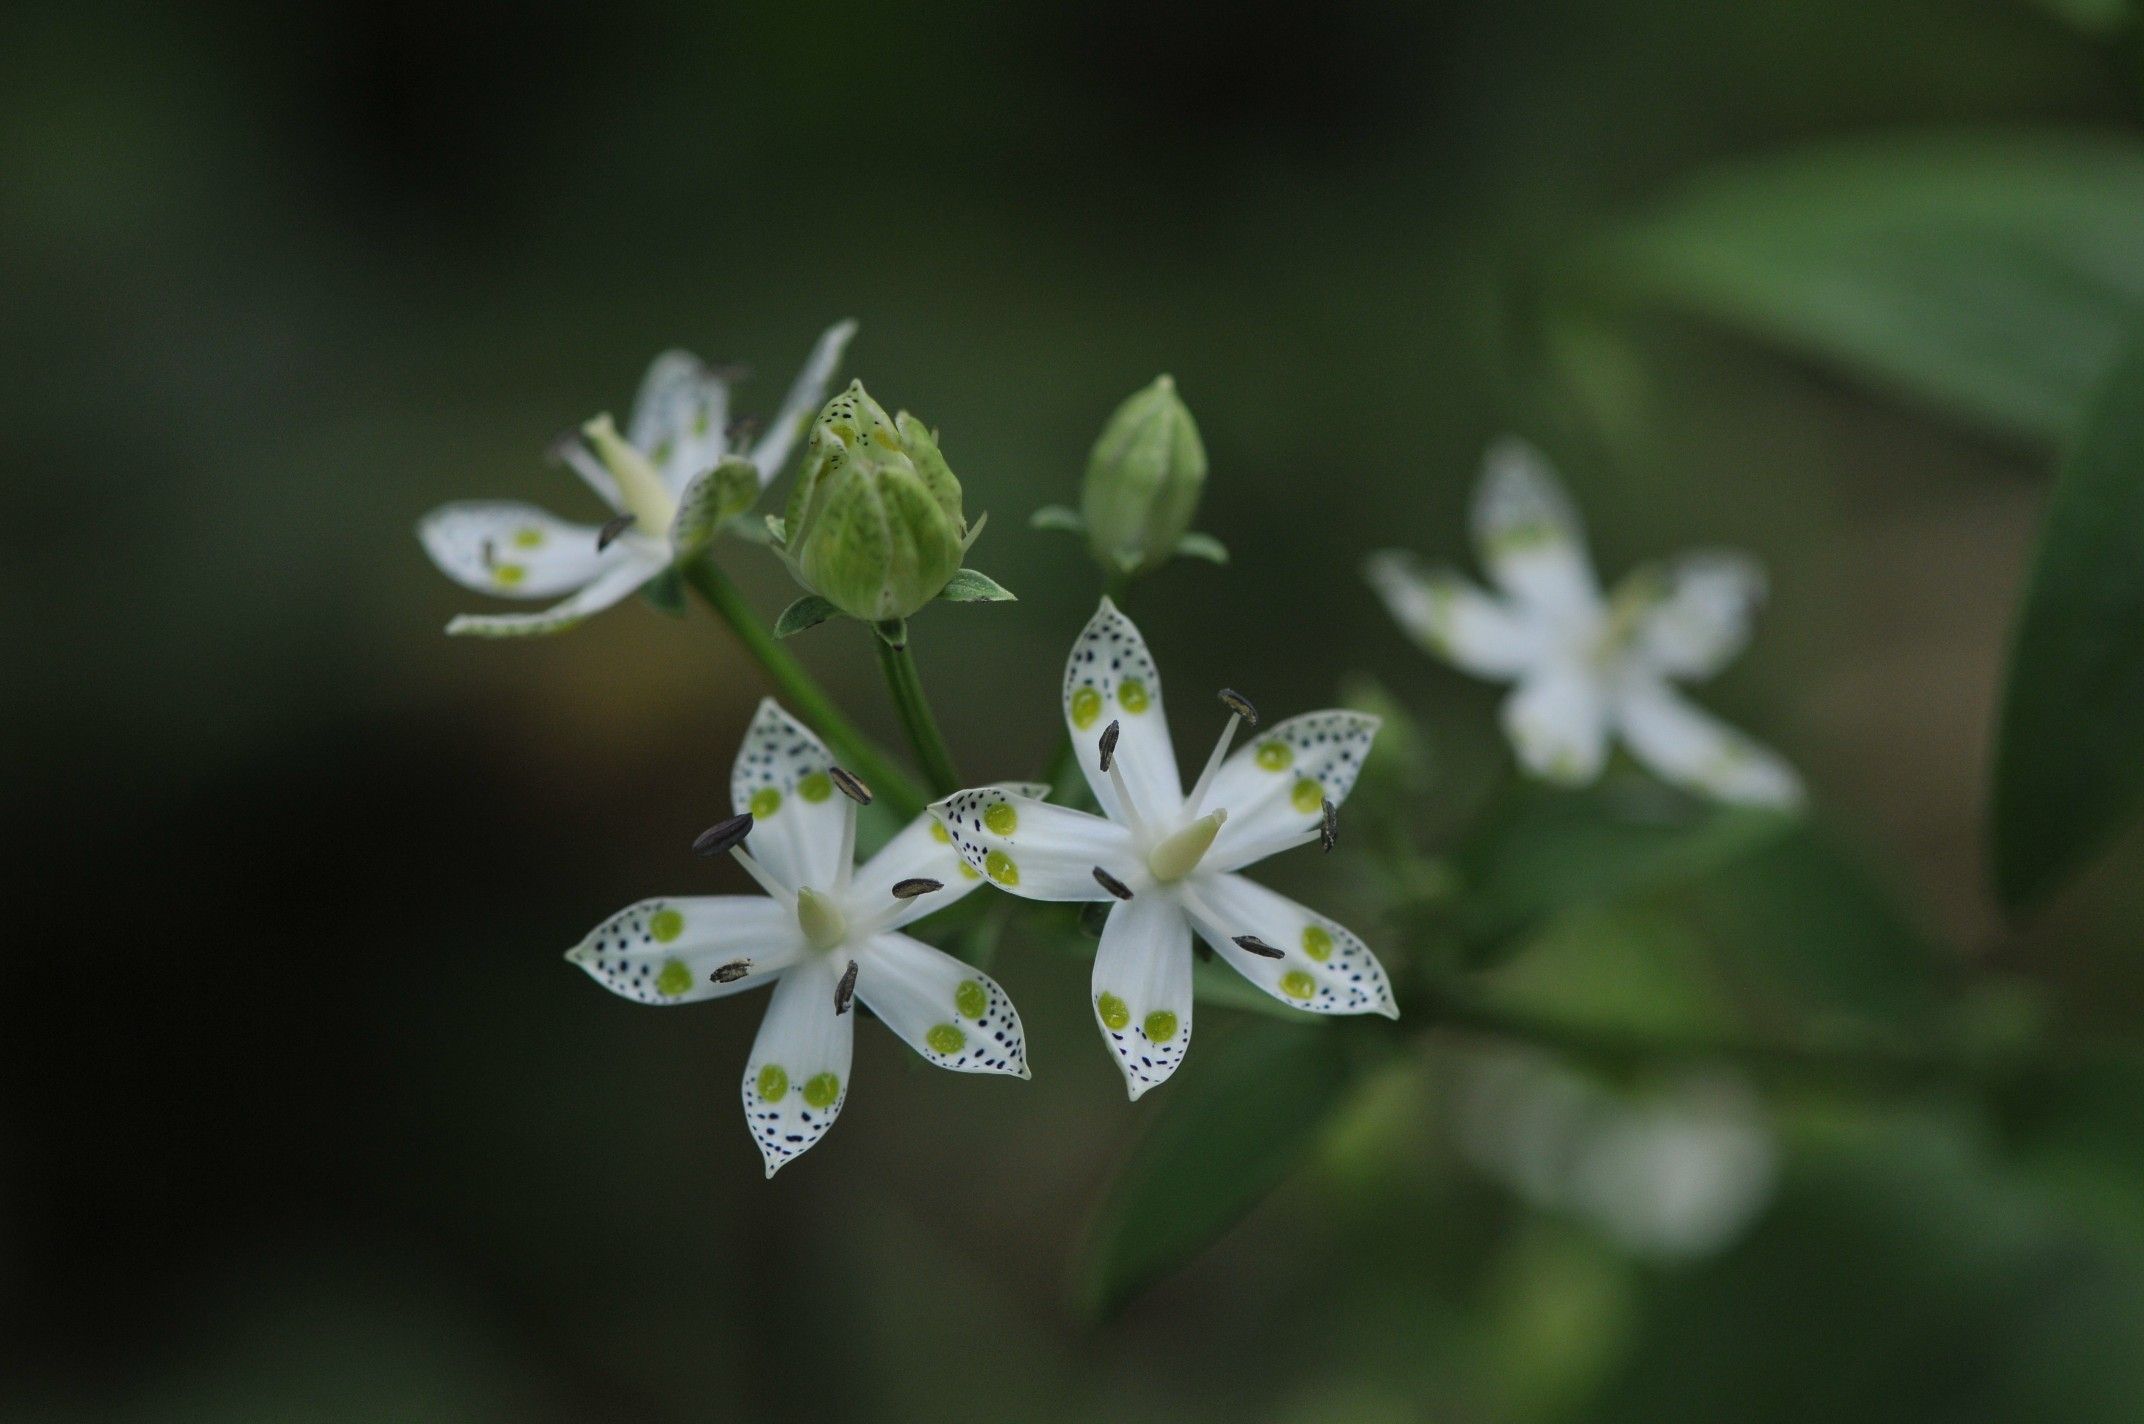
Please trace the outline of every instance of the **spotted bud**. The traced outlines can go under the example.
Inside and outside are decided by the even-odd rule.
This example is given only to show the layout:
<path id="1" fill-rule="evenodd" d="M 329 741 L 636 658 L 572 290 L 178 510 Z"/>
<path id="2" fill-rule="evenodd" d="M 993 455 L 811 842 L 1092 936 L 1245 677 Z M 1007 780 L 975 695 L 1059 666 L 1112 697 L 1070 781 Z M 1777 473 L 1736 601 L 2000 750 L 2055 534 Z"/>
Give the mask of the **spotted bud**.
<path id="1" fill-rule="evenodd" d="M 1208 470 L 1206 454 L 1195 421 L 1177 394 L 1171 377 L 1164 375 L 1119 405 L 1090 453 L 1083 491 L 1081 515 L 1094 555 L 1111 571 L 1133 574 L 1149 571 L 1167 560 L 1188 533 Z"/>
<path id="2" fill-rule="evenodd" d="M 959 569 L 970 535 L 963 516 L 961 489 L 926 426 L 904 412 L 892 418 L 855 381 L 824 408 L 812 427 L 804 461 L 787 508 L 785 555 L 799 582 L 849 616 L 879 624 L 904 619 L 939 595 Z"/>

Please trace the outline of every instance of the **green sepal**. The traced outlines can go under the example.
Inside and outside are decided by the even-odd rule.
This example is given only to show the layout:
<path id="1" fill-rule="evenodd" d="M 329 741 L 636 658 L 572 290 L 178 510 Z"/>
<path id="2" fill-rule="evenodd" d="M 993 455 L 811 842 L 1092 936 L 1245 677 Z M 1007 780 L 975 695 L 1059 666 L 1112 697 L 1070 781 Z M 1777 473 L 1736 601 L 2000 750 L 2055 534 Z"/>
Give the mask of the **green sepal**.
<path id="1" fill-rule="evenodd" d="M 669 616 L 682 618 L 686 612 L 686 597 L 682 577 L 676 567 L 671 566 L 640 587 L 640 595 L 651 605 Z"/>
<path id="2" fill-rule="evenodd" d="M 1017 596 L 989 577 L 974 569 L 962 568 L 955 573 L 938 595 L 940 600 L 958 602 L 997 601 L 1016 601 Z"/>
<path id="3" fill-rule="evenodd" d="M 788 537 L 786 519 L 770 514 L 764 518 L 765 529 L 775 545 L 786 546 Z"/>
<path id="4" fill-rule="evenodd" d="M 793 602 L 782 612 L 773 628 L 774 637 L 787 638 L 838 615 L 840 610 L 829 601 L 816 595 L 806 595 Z"/>
<path id="5" fill-rule="evenodd" d="M 1028 522 L 1030 529 L 1051 530 L 1083 534 L 1087 531 L 1084 518 L 1075 510 L 1063 505 L 1048 505 L 1035 510 L 1031 515 Z"/>
<path id="6" fill-rule="evenodd" d="M 1199 532 L 1190 532 L 1181 537 L 1174 546 L 1174 553 L 1179 556 L 1199 559 L 1218 565 L 1226 565 L 1229 561 L 1229 554 L 1224 544 L 1214 536 Z"/>
<path id="7" fill-rule="evenodd" d="M 906 619 L 891 619 L 872 622 L 870 626 L 878 637 L 891 648 L 898 650 L 905 649 L 907 642 Z"/>
<path id="8" fill-rule="evenodd" d="M 750 461 L 731 455 L 687 483 L 671 528 L 671 543 L 677 558 L 688 557 L 706 546 L 722 526 L 748 512 L 759 497 L 760 485 L 757 469 Z"/>

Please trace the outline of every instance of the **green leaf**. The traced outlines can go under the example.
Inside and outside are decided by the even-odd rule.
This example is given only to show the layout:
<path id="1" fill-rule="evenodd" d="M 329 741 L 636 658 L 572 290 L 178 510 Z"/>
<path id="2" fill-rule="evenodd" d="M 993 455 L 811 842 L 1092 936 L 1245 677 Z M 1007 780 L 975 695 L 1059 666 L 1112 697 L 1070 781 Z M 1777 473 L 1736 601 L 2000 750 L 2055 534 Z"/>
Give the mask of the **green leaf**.
<path id="1" fill-rule="evenodd" d="M 2109 841 L 2134 813 L 2144 782 L 2144 334 L 2109 379 L 2061 471 L 2050 499 L 2016 628 L 1998 737 L 1993 795 L 1993 855 L 1996 887 L 2004 903 L 2016 909 L 2038 900 Z"/>
<path id="2" fill-rule="evenodd" d="M 1017 596 L 975 569 L 961 568 L 947 583 L 938 595 L 941 600 L 959 602 L 988 601 L 1015 601 Z"/>
<path id="3" fill-rule="evenodd" d="M 1085 534 L 1085 521 L 1077 511 L 1061 505 L 1051 505 L 1037 509 L 1030 517 L 1028 526 L 1035 529 L 1054 530 Z"/>
<path id="4" fill-rule="evenodd" d="M 1584 276 L 1592 291 L 1624 300 L 1661 303 L 1716 319 L 2012 433 L 2053 441 L 2074 430 L 2090 392 L 2111 366 L 2125 330 L 2144 308 L 2144 148 L 2133 140 L 2045 133 L 1892 138 L 1797 152 L 1718 173 L 1681 197 L 1618 228 L 1588 250 Z"/>
<path id="5" fill-rule="evenodd" d="M 1301 1023 L 1261 1023 L 1206 1049 L 1160 1091 L 1163 1105 L 1111 1184 L 1080 1249 L 1075 1284 L 1078 1306 L 1095 1317 L 1111 1316 L 1144 1290 L 1202 1253 L 1269 1193 L 1301 1159 L 1357 1080 L 1358 1066 L 1344 1025 Z"/>
<path id="6" fill-rule="evenodd" d="M 1212 535 L 1194 531 L 1186 534 L 1179 539 L 1173 551 L 1179 556 L 1199 559 L 1224 566 L 1229 560 L 1229 554 L 1224 544 Z"/>
<path id="7" fill-rule="evenodd" d="M 2043 8 L 2054 13 L 2079 30 L 2094 36 L 2107 36 L 2116 33 L 2130 20 L 2132 8 L 2130 0 L 2038 0 Z"/>
<path id="8" fill-rule="evenodd" d="M 778 618 L 773 630 L 776 638 L 786 638 L 839 615 L 839 609 L 829 601 L 816 595 L 805 595 L 789 605 Z"/>
<path id="9" fill-rule="evenodd" d="M 686 612 L 686 600 L 682 577 L 674 564 L 642 586 L 640 592 L 649 604 L 672 617 L 683 617 Z"/>

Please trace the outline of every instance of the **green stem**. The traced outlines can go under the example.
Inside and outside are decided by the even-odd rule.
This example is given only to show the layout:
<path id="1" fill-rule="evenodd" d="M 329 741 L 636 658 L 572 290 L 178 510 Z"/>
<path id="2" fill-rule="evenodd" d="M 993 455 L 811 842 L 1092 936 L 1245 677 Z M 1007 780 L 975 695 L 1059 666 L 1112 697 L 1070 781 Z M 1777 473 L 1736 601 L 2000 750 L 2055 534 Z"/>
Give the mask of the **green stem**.
<path id="1" fill-rule="evenodd" d="M 874 634 L 887 684 L 898 713 L 926 779 L 938 797 L 952 794 L 964 785 L 933 716 L 911 654 L 905 640 L 898 646 Z"/>
<path id="2" fill-rule="evenodd" d="M 903 817 L 920 814 L 926 798 L 910 777 L 850 724 L 830 698 L 758 618 L 733 582 L 704 554 L 687 562 L 681 569 L 686 579 L 730 629 L 761 667 L 787 708 L 822 737 L 844 766 L 863 779 Z"/>

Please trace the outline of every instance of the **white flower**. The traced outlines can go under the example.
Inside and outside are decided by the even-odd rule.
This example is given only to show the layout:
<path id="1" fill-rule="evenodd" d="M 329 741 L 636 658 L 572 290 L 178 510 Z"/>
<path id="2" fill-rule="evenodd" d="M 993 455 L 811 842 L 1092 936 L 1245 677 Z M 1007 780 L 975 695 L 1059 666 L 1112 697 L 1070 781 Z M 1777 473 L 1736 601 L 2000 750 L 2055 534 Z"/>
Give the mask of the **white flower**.
<path id="1" fill-rule="evenodd" d="M 1470 674 L 1516 684 L 1503 709 L 1503 721 L 1522 761 L 1535 774 L 1567 785 L 1591 783 L 1605 762 L 1608 738 L 1617 734 L 1637 758 L 1666 780 L 1727 801 L 1782 806 L 1800 802 L 1801 781 L 1781 757 L 1686 701 L 1671 684 L 1714 676 L 1744 647 L 1766 584 L 1760 566 L 1741 554 L 1708 551 L 1683 555 L 1665 568 L 1640 569 L 1605 598 L 1589 559 L 1576 512 L 1540 453 L 1518 440 L 1505 440 L 1490 448 L 1472 517 L 1480 557 L 1505 597 L 1492 596 L 1449 569 L 1424 569 L 1409 555 L 1388 550 L 1371 557 L 1365 573 L 1403 628 L 1422 645 Z"/>
<path id="2" fill-rule="evenodd" d="M 588 483 L 618 517 L 600 526 L 572 524 L 526 503 L 463 500 L 435 509 L 419 523 L 419 538 L 439 569 L 468 588 L 505 597 L 564 600 L 536 614 L 460 615 L 447 626 L 448 634 L 520 636 L 560 632 L 625 598 L 704 545 L 723 521 L 742 511 L 779 473 L 820 404 L 856 323 L 846 320 L 824 332 L 766 432 L 748 444 L 730 424 L 728 378 L 682 350 L 666 352 L 650 364 L 622 437 L 606 414 L 560 442 L 554 451 Z"/>
<path id="3" fill-rule="evenodd" d="M 1136 627 L 1106 598 L 1071 650 L 1062 694 L 1068 732 L 1104 815 L 1079 812 L 1002 785 L 962 791 L 931 807 L 970 864 L 1013 894 L 1045 901 L 1111 901 L 1091 980 L 1092 1007 L 1135 1099 L 1170 1076 L 1185 1056 L 1192 1029 L 1193 931 L 1232 967 L 1281 1003 L 1314 1012 L 1398 1015 L 1384 970 L 1360 939 L 1342 926 L 1235 873 L 1249 864 L 1329 835 L 1337 806 L 1351 790 L 1378 724 L 1376 717 L 1340 710 L 1310 713 L 1276 725 L 1231 757 L 1227 755 L 1239 723 L 1257 720 L 1243 698 L 1224 692 L 1230 718 L 1195 787 L 1185 795 L 1170 739 L 1158 671 Z"/>
<path id="4" fill-rule="evenodd" d="M 856 999 L 930 1062 L 959 1071 L 1029 1076 L 1021 1021 L 1007 995 L 988 975 L 897 930 L 961 898 L 981 883 L 931 816 L 920 815 L 861 867 L 853 865 L 858 796 L 868 796 L 812 733 L 769 699 L 762 702 L 732 768 L 733 817 L 701 838 L 706 854 L 728 848 L 767 894 L 643 900 L 606 920 L 566 956 L 607 988 L 640 1003 L 666 1005 L 720 998 L 773 983 L 773 993 L 742 1079 L 743 1106 L 769 1175 L 819 1140 L 840 1113 L 848 1088 Z"/>

